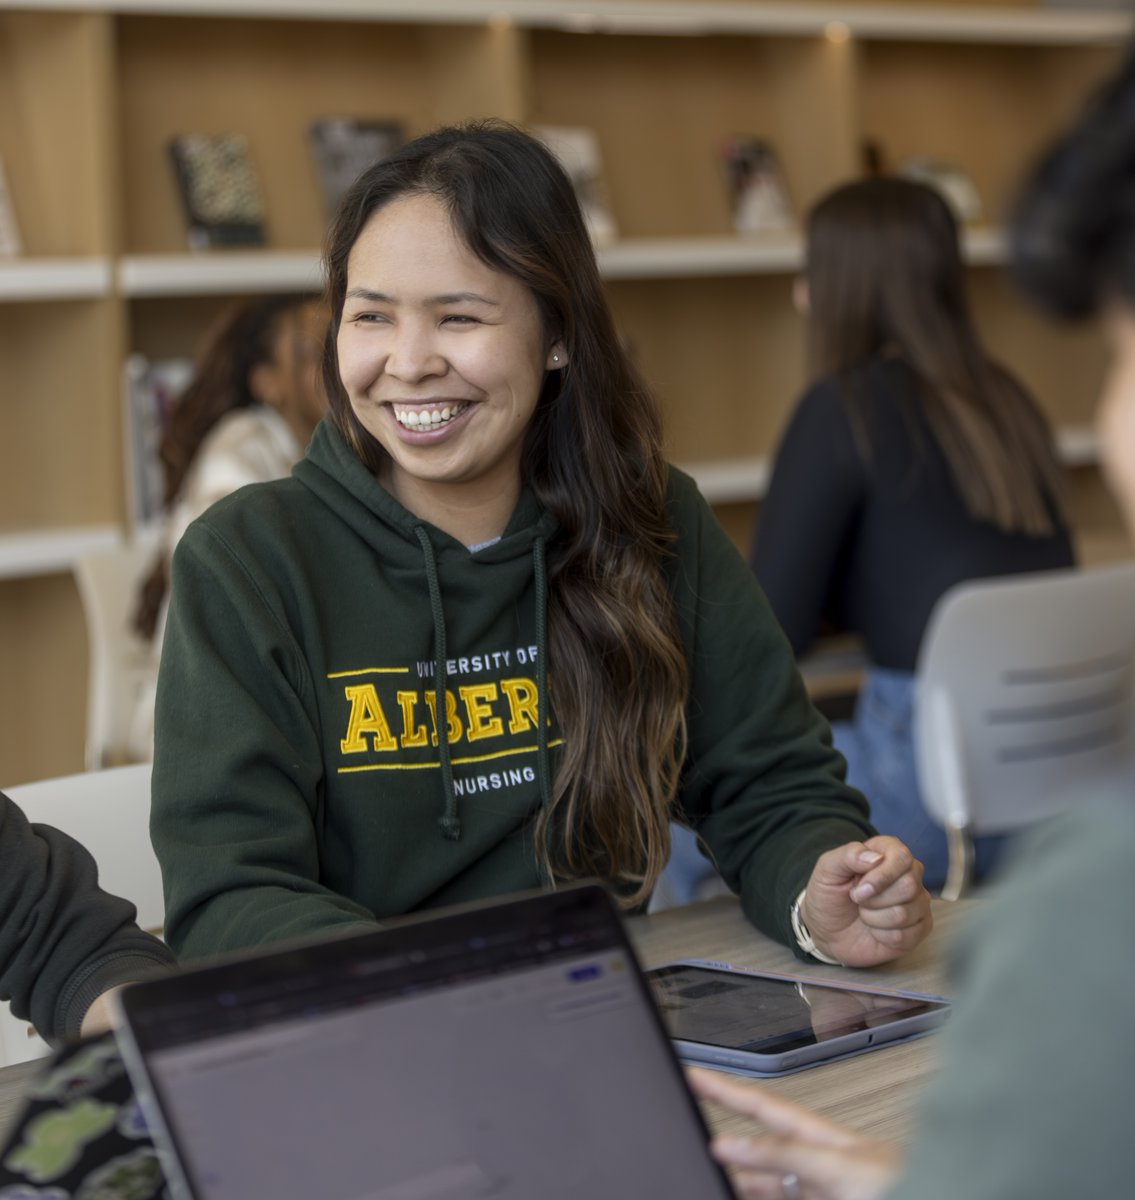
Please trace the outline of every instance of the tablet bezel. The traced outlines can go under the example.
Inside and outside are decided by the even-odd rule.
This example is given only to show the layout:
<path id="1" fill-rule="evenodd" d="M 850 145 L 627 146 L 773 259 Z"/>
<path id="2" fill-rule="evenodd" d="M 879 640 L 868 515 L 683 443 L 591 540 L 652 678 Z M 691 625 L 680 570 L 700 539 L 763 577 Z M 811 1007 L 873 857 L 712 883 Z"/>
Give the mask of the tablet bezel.
<path id="1" fill-rule="evenodd" d="M 671 1036 L 675 1049 L 683 1062 L 763 1077 L 772 1077 L 852 1056 L 930 1033 L 942 1025 L 950 1012 L 950 1000 L 944 996 L 866 984 L 752 969 L 714 960 L 686 958 L 653 964 L 644 971 L 644 978 L 653 991 L 652 977 L 665 970 L 676 968 L 695 968 L 739 979 L 747 978 L 771 981 L 791 987 L 818 987 L 861 995 L 881 996 L 907 1000 L 926 1006 L 921 1012 L 896 1018 L 878 1025 L 854 1030 L 823 1040 L 766 1052 L 749 1050 L 710 1041 L 692 1041 Z"/>

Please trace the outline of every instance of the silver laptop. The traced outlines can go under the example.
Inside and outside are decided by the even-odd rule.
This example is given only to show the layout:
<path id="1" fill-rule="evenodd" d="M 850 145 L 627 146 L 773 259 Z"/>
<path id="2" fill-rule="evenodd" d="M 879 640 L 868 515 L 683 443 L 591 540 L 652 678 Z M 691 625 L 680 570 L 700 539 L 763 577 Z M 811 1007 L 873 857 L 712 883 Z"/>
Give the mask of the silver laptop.
<path id="1" fill-rule="evenodd" d="M 623 1196 L 718 1200 L 734 1195 L 707 1150 L 708 1136 L 609 894 L 589 884 L 180 973 L 132 986 L 119 996 L 122 1051 L 177 1200 L 563 1200 Z"/>

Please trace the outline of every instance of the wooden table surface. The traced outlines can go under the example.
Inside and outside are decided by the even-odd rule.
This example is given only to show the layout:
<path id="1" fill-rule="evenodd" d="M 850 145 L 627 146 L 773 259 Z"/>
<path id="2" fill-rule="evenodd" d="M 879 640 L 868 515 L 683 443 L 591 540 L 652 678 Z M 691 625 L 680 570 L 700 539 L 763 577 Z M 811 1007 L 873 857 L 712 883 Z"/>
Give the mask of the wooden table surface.
<path id="1" fill-rule="evenodd" d="M 644 966 L 682 957 L 710 958 L 740 966 L 834 981 L 848 981 L 948 995 L 945 973 L 951 943 L 976 901 L 934 902 L 935 929 L 925 943 L 895 963 L 864 971 L 801 962 L 791 951 L 759 933 L 745 920 L 735 899 L 726 897 L 631 921 L 631 934 Z M 937 1037 L 931 1036 L 892 1047 L 884 1047 L 861 1056 L 757 1084 L 815 1109 L 856 1129 L 905 1145 L 910 1139 L 913 1110 L 924 1081 L 934 1069 Z M 748 1128 L 743 1120 L 714 1109 L 707 1109 L 708 1124 L 717 1132 L 735 1132 Z"/>
<path id="2" fill-rule="evenodd" d="M 631 920 L 630 932 L 644 966 L 685 957 L 709 958 L 738 965 L 821 979 L 856 980 L 883 986 L 937 993 L 945 991 L 943 968 L 949 944 L 973 902 L 935 903 L 935 930 L 926 943 L 896 963 L 865 971 L 801 963 L 790 951 L 757 932 L 742 915 L 735 898 L 725 897 Z M 924 1081 L 933 1068 L 936 1040 L 933 1036 L 760 1084 L 864 1131 L 902 1143 L 908 1141 L 913 1107 Z M 40 1065 L 32 1062 L 0 1069 L 0 1139 L 20 1108 L 25 1089 Z M 706 1114 L 714 1130 L 742 1129 L 743 1121 L 709 1109 Z"/>

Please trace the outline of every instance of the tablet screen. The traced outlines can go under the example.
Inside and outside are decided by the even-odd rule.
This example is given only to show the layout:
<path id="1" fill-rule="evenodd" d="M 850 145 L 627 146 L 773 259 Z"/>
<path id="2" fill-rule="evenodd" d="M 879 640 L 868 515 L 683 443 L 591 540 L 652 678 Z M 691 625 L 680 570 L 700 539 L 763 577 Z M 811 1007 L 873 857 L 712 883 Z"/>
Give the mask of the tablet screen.
<path id="1" fill-rule="evenodd" d="M 671 1038 L 760 1054 L 780 1053 L 830 1040 L 848 1034 L 947 1008 L 946 1002 L 903 996 L 888 992 L 853 989 L 683 964 L 654 969 L 647 973 Z"/>

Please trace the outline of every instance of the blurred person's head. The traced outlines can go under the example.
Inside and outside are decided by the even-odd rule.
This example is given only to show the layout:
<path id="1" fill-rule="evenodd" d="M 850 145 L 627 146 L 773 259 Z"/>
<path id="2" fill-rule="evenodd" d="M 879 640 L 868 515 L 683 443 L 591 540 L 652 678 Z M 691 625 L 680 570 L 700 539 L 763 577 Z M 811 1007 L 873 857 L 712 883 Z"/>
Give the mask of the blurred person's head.
<path id="1" fill-rule="evenodd" d="M 915 363 L 929 359 L 931 345 L 945 340 L 960 355 L 974 342 L 956 221 L 944 199 L 929 186 L 899 178 L 882 176 L 847 183 L 826 194 L 812 209 L 808 217 L 806 275 L 809 319 L 808 338 L 811 372 L 817 377 L 840 373 L 882 355 L 900 353 Z"/>
<path id="2" fill-rule="evenodd" d="M 1069 320 L 1101 315 L 1112 352 L 1111 366 L 1101 397 L 1098 418 L 1101 457 L 1107 477 L 1124 511 L 1129 528 L 1135 533 L 1135 48 L 1118 71 L 1094 97 L 1074 126 L 1045 153 L 1022 189 L 1011 223 L 1012 265 L 1015 278 L 1031 298 L 1050 313 Z"/>
<path id="3" fill-rule="evenodd" d="M 327 322 L 323 303 L 308 296 L 287 294 L 255 299 L 225 311 L 210 331 L 198 355 L 192 377 L 175 406 L 160 449 L 165 475 L 165 500 L 168 505 L 176 499 L 203 441 L 215 425 L 231 411 L 261 405 L 277 411 L 291 430 L 299 446 L 304 447 L 327 408 L 319 368 Z"/>
<path id="4" fill-rule="evenodd" d="M 206 438 L 225 417 L 235 411 L 265 406 L 278 413 L 291 432 L 301 453 L 327 408 L 319 367 L 328 322 L 323 302 L 306 295 L 284 294 L 243 302 L 225 310 L 208 333 L 196 360 L 192 377 L 175 404 L 159 448 L 164 474 L 164 500 L 168 509 L 177 501 Z M 169 559 L 163 552 L 141 586 L 133 620 L 134 628 L 146 639 L 154 638 L 169 585 Z"/>
<path id="5" fill-rule="evenodd" d="M 931 187 L 909 180 L 881 175 L 846 184 L 823 196 L 810 212 L 807 225 L 806 298 L 809 367 L 812 377 L 846 379 L 875 360 L 898 357 L 913 370 L 921 386 L 914 402 L 920 404 L 947 461 L 955 483 L 971 515 L 1008 531 L 1048 537 L 1059 515 L 1062 478 L 1047 424 L 1019 382 L 988 356 L 976 332 L 970 311 L 956 219 L 946 201 Z M 862 443 L 868 441 L 854 395 L 849 396 Z"/>

